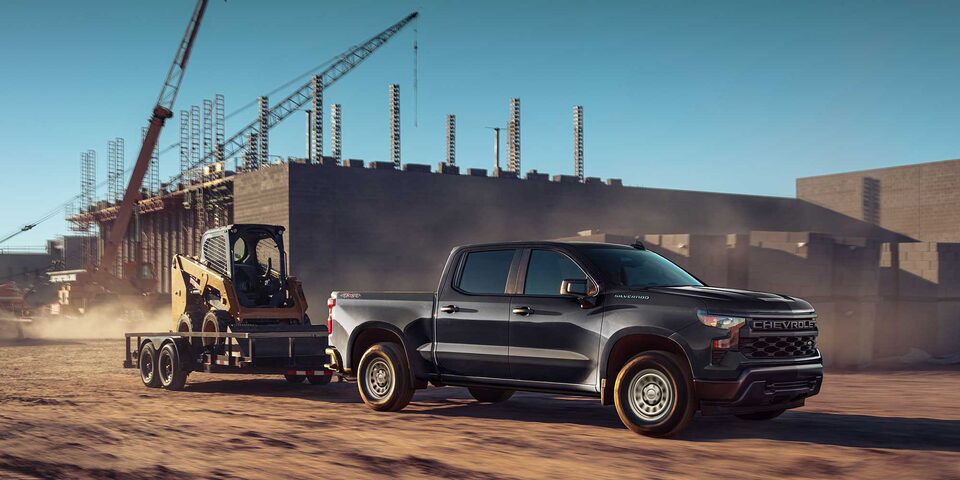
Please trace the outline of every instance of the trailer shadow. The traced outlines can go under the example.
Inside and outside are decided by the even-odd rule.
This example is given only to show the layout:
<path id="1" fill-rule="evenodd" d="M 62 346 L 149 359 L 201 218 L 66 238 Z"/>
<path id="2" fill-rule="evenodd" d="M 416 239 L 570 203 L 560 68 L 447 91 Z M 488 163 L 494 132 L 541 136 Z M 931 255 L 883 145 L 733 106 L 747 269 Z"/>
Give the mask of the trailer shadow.
<path id="1" fill-rule="evenodd" d="M 283 398 L 293 398 L 310 401 L 318 401 L 336 403 L 360 403 L 360 399 L 355 385 L 343 382 L 332 382 L 326 385 L 311 385 L 307 383 L 294 384 L 287 382 L 282 378 L 274 379 L 259 378 L 255 379 L 234 379 L 188 382 L 183 392 L 202 394 L 212 394 L 238 396 L 249 396 Z"/>
<path id="2" fill-rule="evenodd" d="M 852 447 L 956 452 L 960 451 L 960 420 L 890 417 L 807 411 L 787 411 L 775 420 L 762 422 L 741 420 L 735 417 L 696 417 L 679 439 L 696 442 L 715 442 L 733 439 L 759 439 Z M 473 402 L 467 397 L 444 395 L 445 399 L 441 402 L 430 401 L 426 408 L 407 408 L 409 414 L 496 419 L 543 423 L 564 423 L 609 428 L 624 429 L 614 409 L 600 407 L 595 399 L 550 396 L 533 394 L 519 394 L 505 403 L 493 405 Z M 419 403 L 423 400 L 417 396 L 414 401 Z"/>

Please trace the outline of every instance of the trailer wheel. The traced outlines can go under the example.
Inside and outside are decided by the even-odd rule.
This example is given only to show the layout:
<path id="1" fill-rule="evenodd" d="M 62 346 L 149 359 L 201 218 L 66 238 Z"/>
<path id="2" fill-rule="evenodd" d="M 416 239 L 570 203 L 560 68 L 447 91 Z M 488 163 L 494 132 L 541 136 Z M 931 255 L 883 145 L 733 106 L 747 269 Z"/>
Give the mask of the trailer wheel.
<path id="1" fill-rule="evenodd" d="M 178 353 L 175 347 L 172 343 L 168 343 L 161 348 L 157 358 L 157 368 L 159 375 L 161 384 L 165 389 L 177 391 L 182 390 L 186 382 L 188 372 L 184 371 L 180 363 Z"/>
<path id="2" fill-rule="evenodd" d="M 306 377 L 309 384 L 314 385 L 326 385 L 330 383 L 333 375 L 311 375 Z"/>
<path id="3" fill-rule="evenodd" d="M 411 401 L 414 392 L 409 369 L 401 346 L 395 343 L 384 342 L 373 345 L 364 354 L 359 363 L 357 385 L 364 403 L 370 408 L 377 411 L 400 411 Z"/>
<path id="4" fill-rule="evenodd" d="M 676 435 L 687 425 L 694 415 L 696 404 L 693 395 L 692 381 L 687 376 L 674 355 L 661 351 L 648 351 L 635 356 L 623 366 L 616 378 L 614 389 L 614 401 L 618 415 L 627 428 L 636 433 L 654 437 L 664 437 Z"/>
<path id="5" fill-rule="evenodd" d="M 500 403 L 505 401 L 512 397 L 514 390 L 492 388 L 474 387 L 469 387 L 468 390 L 472 397 L 480 403 Z"/>
<path id="6" fill-rule="evenodd" d="M 157 368 L 157 359 L 156 350 L 151 342 L 146 342 L 141 346 L 138 357 L 138 366 L 142 383 L 149 388 L 157 388 L 161 386 L 160 378 Z"/>
<path id="7" fill-rule="evenodd" d="M 303 383 L 306 377 L 301 375 L 295 375 L 285 374 L 284 377 L 285 378 L 287 382 L 297 384 Z"/>

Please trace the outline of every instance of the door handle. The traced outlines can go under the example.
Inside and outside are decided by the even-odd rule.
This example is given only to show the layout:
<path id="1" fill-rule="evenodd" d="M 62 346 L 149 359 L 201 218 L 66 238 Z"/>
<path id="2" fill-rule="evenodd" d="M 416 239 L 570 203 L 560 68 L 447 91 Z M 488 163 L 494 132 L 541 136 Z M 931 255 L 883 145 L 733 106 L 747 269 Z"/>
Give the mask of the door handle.
<path id="1" fill-rule="evenodd" d="M 440 311 L 443 313 L 452 314 L 460 311 L 459 307 L 455 305 L 448 305 L 440 307 Z"/>
<path id="2" fill-rule="evenodd" d="M 526 316 L 534 314 L 534 310 L 533 309 L 529 307 L 524 306 L 522 307 L 517 307 L 512 309 L 512 313 L 518 315 L 522 316 Z"/>

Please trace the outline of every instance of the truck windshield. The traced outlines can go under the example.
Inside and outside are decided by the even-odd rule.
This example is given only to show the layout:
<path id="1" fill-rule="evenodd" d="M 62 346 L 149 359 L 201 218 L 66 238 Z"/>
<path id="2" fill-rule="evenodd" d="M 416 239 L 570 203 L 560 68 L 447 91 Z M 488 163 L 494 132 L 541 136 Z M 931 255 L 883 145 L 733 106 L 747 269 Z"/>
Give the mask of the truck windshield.
<path id="1" fill-rule="evenodd" d="M 699 286 L 703 284 L 679 267 L 663 257 L 651 251 L 632 248 L 593 246 L 579 248 L 596 266 L 606 281 L 613 285 L 633 289 L 640 288 L 678 286 Z"/>

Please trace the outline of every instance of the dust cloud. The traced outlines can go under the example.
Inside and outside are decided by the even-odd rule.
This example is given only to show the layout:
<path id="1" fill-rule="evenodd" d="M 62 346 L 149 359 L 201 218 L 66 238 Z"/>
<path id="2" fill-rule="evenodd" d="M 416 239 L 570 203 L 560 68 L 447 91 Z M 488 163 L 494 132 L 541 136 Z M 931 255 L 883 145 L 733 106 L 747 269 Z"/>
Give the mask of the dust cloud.
<path id="1" fill-rule="evenodd" d="M 148 312 L 135 311 L 119 305 L 101 308 L 94 312 L 80 316 L 43 316 L 35 317 L 32 322 L 23 326 L 23 336 L 30 339 L 72 340 L 85 339 L 113 339 L 122 338 L 124 333 L 133 332 L 169 332 L 170 324 L 168 309 L 158 309 Z"/>

